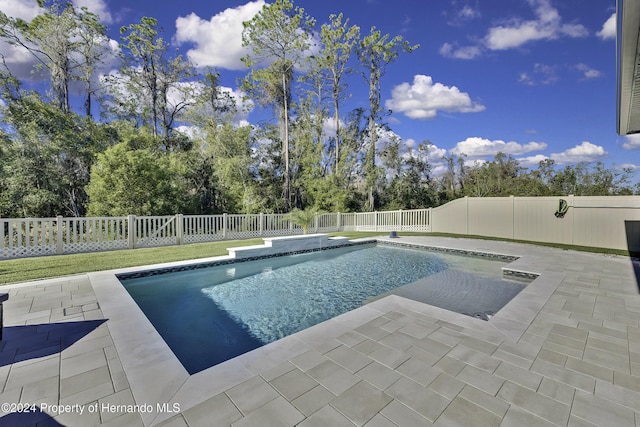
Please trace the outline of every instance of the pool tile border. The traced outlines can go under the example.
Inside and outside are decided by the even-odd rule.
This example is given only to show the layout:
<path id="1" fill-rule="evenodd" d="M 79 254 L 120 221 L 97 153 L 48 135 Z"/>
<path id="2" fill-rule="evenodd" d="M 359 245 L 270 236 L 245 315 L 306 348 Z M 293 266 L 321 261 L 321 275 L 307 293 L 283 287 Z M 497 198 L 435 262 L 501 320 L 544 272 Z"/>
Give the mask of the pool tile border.
<path id="1" fill-rule="evenodd" d="M 292 251 L 256 256 L 240 258 L 230 258 L 219 260 L 203 262 L 178 266 L 172 266 L 161 268 L 156 268 L 140 271 L 121 273 L 116 274 L 117 278 L 123 280 L 159 275 L 168 273 L 188 271 L 197 269 L 227 265 L 285 256 L 298 255 L 302 254 L 362 245 L 371 245 L 376 244 L 376 240 L 363 240 L 340 245 L 330 246 Z"/>

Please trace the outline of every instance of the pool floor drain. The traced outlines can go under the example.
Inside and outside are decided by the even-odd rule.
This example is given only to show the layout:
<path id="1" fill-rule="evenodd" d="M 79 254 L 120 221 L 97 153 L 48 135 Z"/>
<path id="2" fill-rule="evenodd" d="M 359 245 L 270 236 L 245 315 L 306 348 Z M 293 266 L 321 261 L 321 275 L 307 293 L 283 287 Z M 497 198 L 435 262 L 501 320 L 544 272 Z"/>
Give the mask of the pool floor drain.
<path id="1" fill-rule="evenodd" d="M 485 312 L 476 312 L 472 314 L 467 313 L 463 313 L 463 314 L 479 319 L 486 321 L 487 321 L 496 313 L 489 311 Z"/>

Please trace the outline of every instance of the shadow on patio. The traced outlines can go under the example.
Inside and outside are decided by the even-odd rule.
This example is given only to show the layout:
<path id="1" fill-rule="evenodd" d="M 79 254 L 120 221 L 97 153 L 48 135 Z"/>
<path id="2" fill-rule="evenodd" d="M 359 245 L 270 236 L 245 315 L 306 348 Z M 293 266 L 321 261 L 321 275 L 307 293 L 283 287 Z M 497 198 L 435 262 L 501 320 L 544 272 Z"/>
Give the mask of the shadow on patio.
<path id="1" fill-rule="evenodd" d="M 22 361 L 56 354 L 69 347 L 104 323 L 108 319 L 55 323 L 20 326 L 12 326 L 4 327 L 2 339 L 0 343 L 0 367 Z"/>

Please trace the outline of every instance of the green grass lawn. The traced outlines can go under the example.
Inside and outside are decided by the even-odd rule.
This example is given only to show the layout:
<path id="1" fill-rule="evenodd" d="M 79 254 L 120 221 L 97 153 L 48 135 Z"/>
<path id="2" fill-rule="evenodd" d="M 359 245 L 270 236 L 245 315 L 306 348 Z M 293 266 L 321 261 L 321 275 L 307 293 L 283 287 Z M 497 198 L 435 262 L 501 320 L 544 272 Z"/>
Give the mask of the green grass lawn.
<path id="1" fill-rule="evenodd" d="M 105 270 L 122 268 L 227 255 L 227 248 L 251 245 L 258 245 L 263 243 L 263 239 L 249 239 L 191 244 L 187 245 L 112 251 L 14 259 L 0 261 L 0 284 L 7 284 Z M 617 250 L 519 241 L 514 241 L 520 243 L 527 243 L 559 248 L 628 256 L 630 252 Z M 387 236 L 389 232 L 342 232 L 329 234 L 333 236 L 343 236 L 351 239 L 378 236 Z M 400 235 L 413 235 L 474 238 L 489 240 L 513 241 L 504 239 L 490 238 L 479 236 L 467 236 L 438 233 L 425 233 L 403 232 Z"/>

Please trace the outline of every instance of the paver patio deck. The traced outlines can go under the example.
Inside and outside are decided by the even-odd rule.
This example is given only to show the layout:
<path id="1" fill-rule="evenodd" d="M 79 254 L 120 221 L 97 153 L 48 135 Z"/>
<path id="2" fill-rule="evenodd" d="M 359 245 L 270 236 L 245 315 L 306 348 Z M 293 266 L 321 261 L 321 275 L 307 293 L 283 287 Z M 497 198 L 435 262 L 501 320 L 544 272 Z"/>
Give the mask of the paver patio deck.
<path id="1" fill-rule="evenodd" d="M 2 287 L 11 296 L 4 306 L 4 335 L 0 347 L 0 425 L 211 426 L 460 426 L 640 426 L 640 295 L 637 275 L 640 263 L 628 258 L 575 252 L 505 242 L 427 237 L 402 237 L 394 241 L 520 256 L 509 267 L 541 275 L 488 322 L 392 295 L 190 377 L 114 277 L 114 272 L 102 272 Z"/>

